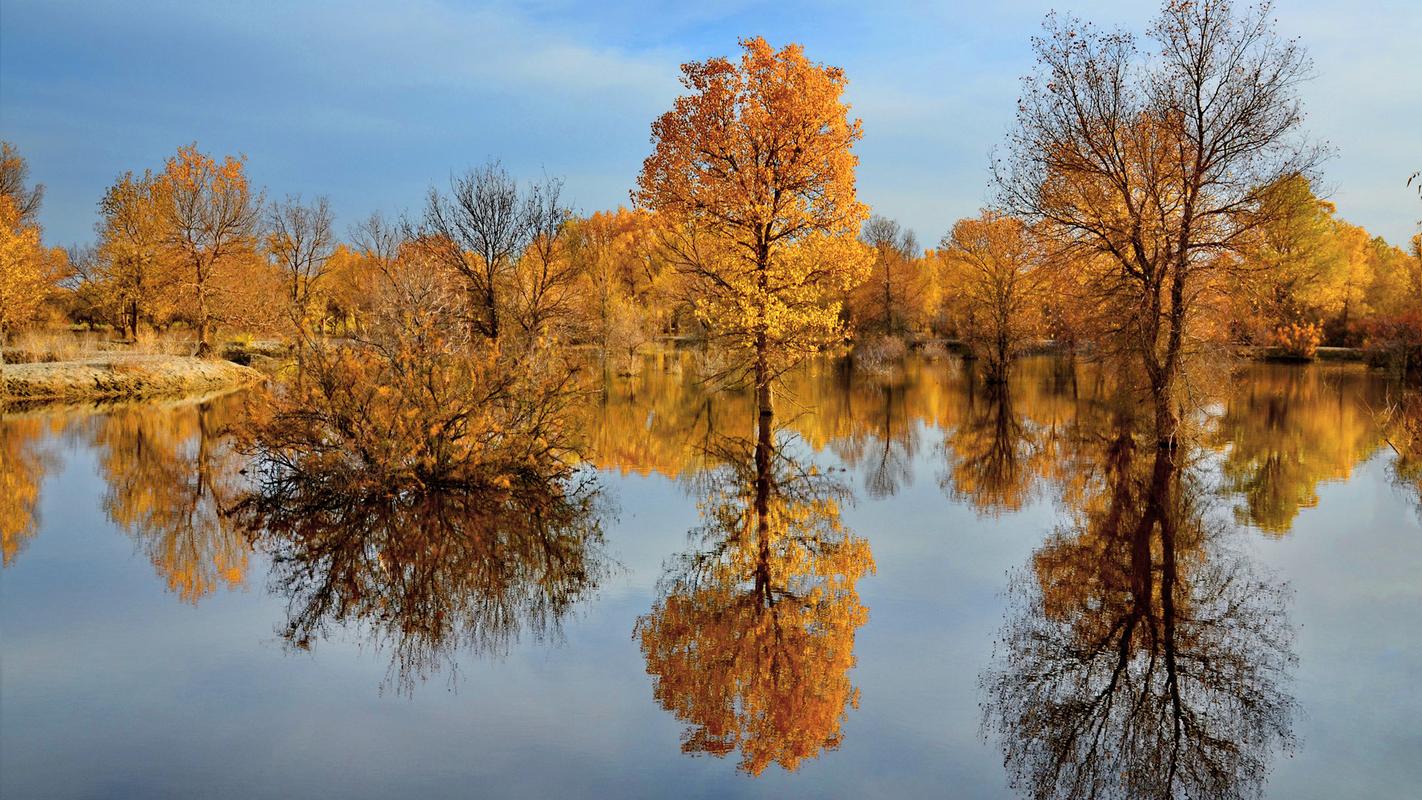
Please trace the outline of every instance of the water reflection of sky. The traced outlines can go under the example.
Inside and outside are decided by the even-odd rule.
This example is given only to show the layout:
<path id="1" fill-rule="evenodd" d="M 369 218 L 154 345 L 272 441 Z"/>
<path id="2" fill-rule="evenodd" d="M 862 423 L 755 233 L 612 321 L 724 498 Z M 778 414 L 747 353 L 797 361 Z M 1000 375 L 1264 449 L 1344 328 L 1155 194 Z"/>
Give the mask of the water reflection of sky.
<path id="1" fill-rule="evenodd" d="M 81 437 L 45 433 L 60 458 L 41 486 L 39 531 L 0 576 L 3 672 L 0 695 L 0 788 L 7 797 L 566 796 L 725 796 L 847 795 L 1009 797 L 996 744 L 979 738 L 980 678 L 1003 622 L 1006 575 L 1026 564 L 1060 518 L 1047 491 L 1033 496 L 1020 511 L 991 515 L 948 497 L 938 483 L 944 468 L 941 422 L 913 413 L 917 444 L 908 458 L 912 478 L 880 500 L 865 491 L 866 457 L 848 471 L 859 497 L 843 511 L 843 524 L 870 542 L 877 571 L 857 583 L 870 620 L 856 631 L 852 677 L 863 698 L 845 717 L 841 747 L 804 761 L 793 775 L 772 767 L 754 779 L 735 772 L 735 758 L 686 757 L 679 750 L 684 725 L 657 704 L 631 625 L 653 605 L 664 560 L 683 549 L 699 515 L 684 483 L 661 474 L 606 470 L 603 484 L 621 512 L 607 527 L 607 553 L 618 565 L 593 598 L 572 612 L 553 641 L 522 637 L 504 658 L 461 658 L 457 677 L 439 674 L 409 695 L 384 690 L 389 659 L 352 635 L 338 633 L 308 654 L 282 648 L 277 631 L 286 602 L 267 591 L 263 560 L 255 557 L 241 589 L 215 591 L 195 604 L 181 603 L 130 539 L 105 516 L 99 458 Z M 1292 691 L 1303 712 L 1294 722 L 1297 753 L 1273 758 L 1266 796 L 1295 797 L 1403 796 L 1422 781 L 1413 753 L 1422 751 L 1422 698 L 1410 677 L 1422 666 L 1422 634 L 1415 620 L 1422 603 L 1422 536 L 1416 508 L 1388 479 L 1389 453 L 1367 446 L 1342 477 L 1327 461 L 1351 447 L 1319 439 L 1318 430 L 1346 439 L 1357 420 L 1327 392 L 1310 407 L 1296 382 L 1279 384 L 1257 379 L 1258 395 L 1234 440 L 1271 430 L 1278 448 L 1274 463 L 1315 473 L 1317 502 L 1294 510 L 1286 535 L 1246 530 L 1236 544 L 1293 588 L 1288 617 L 1297 630 Z M 1286 393 L 1315 420 L 1281 425 L 1260 395 Z M 857 405 L 873 435 L 875 406 Z M 949 398 L 913 402 L 951 407 Z"/>

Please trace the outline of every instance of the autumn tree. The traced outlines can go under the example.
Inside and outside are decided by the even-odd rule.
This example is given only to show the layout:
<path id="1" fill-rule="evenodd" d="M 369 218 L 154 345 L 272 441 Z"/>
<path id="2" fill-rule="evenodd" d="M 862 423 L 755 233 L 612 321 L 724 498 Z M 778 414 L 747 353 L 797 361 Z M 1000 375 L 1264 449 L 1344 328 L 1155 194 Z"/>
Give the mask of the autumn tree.
<path id="1" fill-rule="evenodd" d="M 848 81 L 841 69 L 809 62 L 799 44 L 775 50 L 762 38 L 743 39 L 739 63 L 722 57 L 682 65 L 682 82 L 688 91 L 652 125 L 653 152 L 644 163 L 633 200 L 665 217 L 667 253 L 685 277 L 699 319 L 734 352 L 747 355 L 735 368 L 755 385 L 761 415 L 771 416 L 771 382 L 789 366 L 842 337 L 838 297 L 862 281 L 871 259 L 856 238 L 867 211 L 855 197 L 853 144 L 861 137 L 861 122 L 850 119 L 842 95 Z"/>
<path id="2" fill-rule="evenodd" d="M 517 323 L 525 335 L 537 336 L 547 334 L 555 322 L 565 326 L 571 322 L 578 268 L 569 251 L 568 225 L 572 212 L 563 202 L 561 180 L 549 178 L 529 188 L 523 207 L 527 244 L 515 265 L 513 287 L 515 303 L 514 315 Z"/>
<path id="3" fill-rule="evenodd" d="M 185 274 L 183 280 L 191 299 L 190 313 L 197 329 L 197 356 L 210 354 L 213 323 L 229 319 L 241 310 L 240 305 L 229 301 L 255 260 L 262 203 L 261 193 L 254 192 L 244 171 L 245 158 L 227 156 L 220 162 L 198 150 L 196 144 L 180 147 L 177 154 L 168 160 L 162 175 L 163 216 L 167 231 L 167 244 Z"/>
<path id="4" fill-rule="evenodd" d="M 674 324 L 679 308 L 672 272 L 658 252 L 655 215 L 642 210 L 616 209 L 569 221 L 568 250 L 576 268 L 575 315 L 580 338 L 596 346 L 605 360 L 615 355 L 625 359 L 623 371 L 631 371 L 637 351 L 657 333 L 666 331 Z"/>
<path id="5" fill-rule="evenodd" d="M 1155 46 L 1141 49 L 1128 31 L 1103 32 L 1074 18 L 1047 17 L 1044 35 L 1033 40 L 1038 69 L 1025 79 L 1015 128 L 993 170 L 1000 204 L 1031 224 L 1043 223 L 1072 261 L 1098 270 L 1085 287 L 1104 300 L 1116 346 L 1139 365 L 1154 413 L 1156 440 L 1164 446 L 1173 441 L 1178 421 L 1183 359 L 1211 333 L 1203 324 L 1211 296 L 1224 283 L 1250 230 L 1261 223 L 1262 190 L 1292 175 L 1310 175 L 1322 152 L 1301 140 L 1302 112 L 1296 91 L 1310 64 L 1300 46 L 1276 34 L 1270 4 L 1240 11 L 1231 0 L 1167 0 L 1149 33 Z"/>
<path id="6" fill-rule="evenodd" d="M 43 247 L 41 228 L 35 220 L 42 195 L 42 186 L 27 187 L 28 166 L 10 143 L 4 143 L 0 166 L 0 241 L 0 363 L 3 363 L 3 346 L 10 332 L 36 314 L 54 286 L 67 270 L 67 259 L 63 249 Z"/>
<path id="7" fill-rule="evenodd" d="M 940 251 L 947 270 L 952 304 L 956 309 L 959 333 L 976 357 L 982 360 L 988 383 L 1005 383 L 1011 365 L 1042 330 L 1041 319 L 1044 259 L 1033 231 L 1019 219 L 984 210 L 979 217 L 959 220 L 941 244 Z"/>
<path id="8" fill-rule="evenodd" d="M 280 270 L 286 286 L 286 298 L 293 328 L 299 338 L 304 337 L 314 298 L 326 273 L 335 245 L 333 218 L 328 199 L 322 196 L 305 205 L 298 194 L 273 204 L 267 214 L 267 251 Z"/>
<path id="9" fill-rule="evenodd" d="M 40 184 L 29 185 L 29 168 L 27 160 L 19 154 L 18 148 L 10 142 L 4 140 L 0 145 L 0 195 L 10 198 L 18 224 L 27 226 L 35 223 L 43 199 L 44 187 Z"/>
<path id="10" fill-rule="evenodd" d="M 851 317 L 859 329 L 891 336 L 903 336 L 923 321 L 922 307 L 929 288 L 919 258 L 922 254 L 914 233 L 893 220 L 880 216 L 873 216 L 864 224 L 861 240 L 873 250 L 873 261 L 867 280 L 853 291 L 849 300 Z"/>
<path id="11" fill-rule="evenodd" d="M 98 286 L 98 292 L 110 314 L 117 319 L 117 328 L 130 339 L 136 337 L 140 323 L 154 324 L 168 319 L 180 299 L 177 295 L 179 275 L 173 265 L 166 247 L 169 240 L 165 210 L 167 184 L 146 170 L 141 176 L 126 171 L 107 189 L 99 205 L 101 218 L 96 227 L 99 239 L 96 253 L 94 274 L 87 277 Z"/>

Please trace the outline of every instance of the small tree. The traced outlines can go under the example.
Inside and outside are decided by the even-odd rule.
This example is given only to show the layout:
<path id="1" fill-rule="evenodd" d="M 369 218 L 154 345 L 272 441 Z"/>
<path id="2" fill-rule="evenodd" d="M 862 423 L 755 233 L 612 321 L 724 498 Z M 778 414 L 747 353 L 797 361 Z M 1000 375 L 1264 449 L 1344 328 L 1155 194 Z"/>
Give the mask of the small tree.
<path id="1" fill-rule="evenodd" d="M 1026 345 L 1041 332 L 1043 258 L 1033 233 L 1021 220 L 985 210 L 979 217 L 959 220 L 941 245 L 949 272 L 949 283 L 958 312 L 959 332 L 971 350 L 984 364 L 988 383 L 1005 383 L 1011 365 L 1023 351 Z"/>

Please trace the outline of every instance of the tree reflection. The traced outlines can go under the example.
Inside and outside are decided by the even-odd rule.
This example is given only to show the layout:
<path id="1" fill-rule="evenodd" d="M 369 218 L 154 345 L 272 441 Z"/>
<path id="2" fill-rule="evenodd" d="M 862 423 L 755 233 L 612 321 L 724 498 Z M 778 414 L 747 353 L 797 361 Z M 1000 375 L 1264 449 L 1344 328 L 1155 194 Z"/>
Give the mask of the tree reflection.
<path id="1" fill-rule="evenodd" d="M 37 532 L 39 491 L 45 475 L 54 465 L 56 456 L 44 446 L 45 427 L 38 418 L 0 417 L 0 563 L 9 568 Z"/>
<path id="2" fill-rule="evenodd" d="M 271 588 L 287 598 L 288 614 L 280 635 L 292 646 L 306 650 L 338 629 L 353 629 L 377 648 L 391 650 L 391 678 L 405 692 L 447 664 L 452 668 L 459 651 L 501 656 L 524 630 L 539 638 L 556 631 L 561 618 L 594 589 L 604 571 L 598 496 L 593 483 L 528 481 L 418 493 L 391 493 L 372 488 L 354 490 L 332 476 L 306 473 L 298 478 L 270 475 L 240 509 L 241 520 L 272 560 Z"/>
<path id="3" fill-rule="evenodd" d="M 1295 703 L 1285 688 L 1294 660 L 1286 588 L 1257 573 L 1245 556 L 1224 547 L 1229 528 L 1207 517 L 1202 490 L 1192 471 L 1174 463 L 1185 454 L 1152 448 L 1142 454 L 1125 431 L 1108 442 L 1071 521 L 1034 554 L 1030 568 L 1012 576 L 1010 608 L 993 665 L 983 674 L 985 729 L 998 734 L 1012 788 L 1031 797 L 1216 798 L 1251 796 L 1261 791 L 1274 750 L 1292 745 L 1290 726 Z"/>
<path id="4" fill-rule="evenodd" d="M 773 762 L 788 770 L 840 743 L 840 728 L 850 706 L 857 706 L 858 693 L 849 680 L 855 633 L 868 617 L 854 587 L 859 577 L 874 570 L 869 545 L 841 525 L 840 506 L 850 496 L 844 483 L 796 460 L 772 434 L 769 416 L 761 416 L 755 443 L 740 439 L 723 439 L 712 455 L 721 463 L 695 478 L 703 524 L 690 532 L 697 548 L 670 561 L 659 585 L 660 598 L 635 627 L 659 703 L 686 723 L 682 751 L 723 756 L 740 751 L 740 770 L 757 775 Z"/>
<path id="5" fill-rule="evenodd" d="M 1007 383 L 988 384 L 985 393 L 979 394 L 970 383 L 965 394 L 966 410 L 960 422 L 947 436 L 945 445 L 948 467 L 939 484 L 955 501 L 968 502 L 981 513 L 994 515 L 1021 509 L 1029 498 L 1041 468 L 1036 432 L 1014 409 L 1012 394 Z"/>

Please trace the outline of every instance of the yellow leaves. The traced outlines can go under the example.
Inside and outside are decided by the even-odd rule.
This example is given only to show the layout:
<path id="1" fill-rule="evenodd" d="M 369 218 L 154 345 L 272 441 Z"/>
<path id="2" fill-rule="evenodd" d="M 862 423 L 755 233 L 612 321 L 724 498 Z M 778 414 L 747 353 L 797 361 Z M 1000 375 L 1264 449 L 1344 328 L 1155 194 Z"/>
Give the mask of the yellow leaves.
<path id="1" fill-rule="evenodd" d="M 664 244 L 698 289 L 697 316 L 738 343 L 791 360 L 832 340 L 837 332 L 838 296 L 862 280 L 870 261 L 857 241 L 858 229 L 868 211 L 855 197 L 853 144 L 861 137 L 859 120 L 850 121 L 841 96 L 846 84 L 842 70 L 809 62 L 798 44 L 774 51 L 762 38 L 743 40 L 739 65 L 722 58 L 684 65 L 684 84 L 690 91 L 653 125 L 654 151 L 645 161 L 634 197 L 640 207 L 652 209 L 665 218 Z"/>

